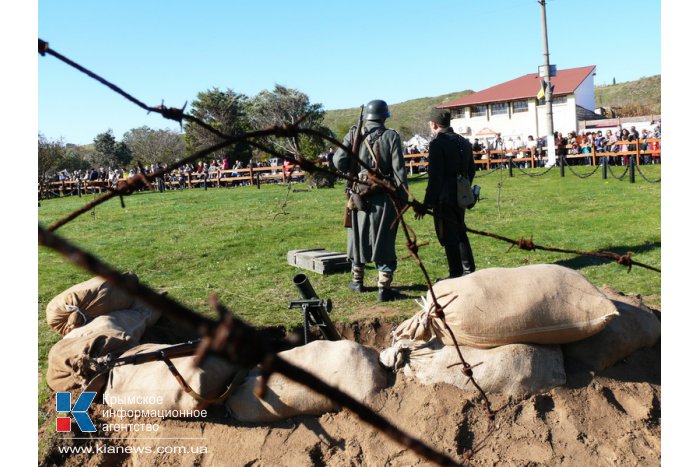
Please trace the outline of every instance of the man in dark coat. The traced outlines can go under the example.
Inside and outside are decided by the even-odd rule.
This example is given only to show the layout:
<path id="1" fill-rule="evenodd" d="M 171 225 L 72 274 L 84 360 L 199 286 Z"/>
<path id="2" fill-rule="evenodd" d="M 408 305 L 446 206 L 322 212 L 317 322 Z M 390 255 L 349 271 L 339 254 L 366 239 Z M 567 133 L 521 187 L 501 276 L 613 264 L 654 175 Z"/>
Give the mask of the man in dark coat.
<path id="1" fill-rule="evenodd" d="M 424 203 L 433 209 L 435 214 L 434 219 L 436 233 L 440 244 L 444 247 L 447 259 L 450 278 L 458 277 L 475 271 L 475 264 L 464 221 L 465 210 L 457 205 L 457 174 L 460 173 L 472 181 L 476 171 L 470 142 L 454 132 L 450 125 L 450 112 L 445 109 L 433 109 L 430 115 L 429 122 L 431 132 L 434 136 L 429 146 L 428 183 Z M 417 218 L 423 217 L 418 213 Z"/>
<path id="2" fill-rule="evenodd" d="M 381 190 L 376 192 L 362 196 L 362 209 L 351 210 L 352 225 L 348 230 L 348 243 L 347 254 L 352 263 L 352 280 L 348 287 L 361 293 L 366 290 L 363 283 L 365 264 L 374 261 L 378 270 L 378 301 L 394 300 L 399 297 L 398 292 L 390 287 L 397 267 L 395 244 L 398 225 L 393 225 L 398 215 L 386 191 Z M 390 178 L 395 186 L 399 188 L 399 194 L 402 198 L 406 195 L 403 187 L 407 184 L 401 139 L 397 131 L 384 127 L 384 122 L 390 115 L 388 106 L 384 100 L 372 100 L 366 107 L 359 154 L 360 160 L 370 167 L 379 169 L 381 173 Z M 350 172 L 352 156 L 340 147 L 332 157 L 332 164 L 342 172 Z M 343 142 L 348 148 L 352 145 L 357 127 L 353 126 L 345 136 Z M 367 180 L 367 170 L 359 165 L 358 179 Z"/>

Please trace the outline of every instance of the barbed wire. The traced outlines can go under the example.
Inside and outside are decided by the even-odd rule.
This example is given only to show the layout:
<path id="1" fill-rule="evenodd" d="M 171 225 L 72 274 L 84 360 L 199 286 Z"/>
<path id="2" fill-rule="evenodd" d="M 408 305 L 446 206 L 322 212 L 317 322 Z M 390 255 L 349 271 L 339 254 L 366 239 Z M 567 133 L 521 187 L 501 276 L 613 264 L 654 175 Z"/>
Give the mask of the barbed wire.
<path id="1" fill-rule="evenodd" d="M 539 250 L 556 252 L 574 254 L 599 258 L 610 259 L 621 265 L 628 266 L 628 273 L 633 265 L 658 272 L 662 272 L 658 268 L 641 263 L 631 259 L 633 253 L 629 252 L 623 256 L 615 252 L 603 251 L 594 252 L 537 245 L 532 241 L 532 236 L 529 240 L 522 238 L 517 240 L 508 238 L 503 236 L 483 231 L 472 229 L 468 227 L 465 229 L 469 232 L 497 239 L 511 244 L 509 251 L 515 246 L 523 250 Z"/>
<path id="2" fill-rule="evenodd" d="M 73 264 L 102 277 L 115 287 L 142 301 L 177 323 L 197 332 L 203 339 L 196 353 L 198 362 L 208 353 L 220 354 L 234 364 L 249 368 L 261 365 L 265 379 L 275 372 L 304 385 L 355 413 L 361 419 L 381 431 L 386 435 L 425 458 L 441 465 L 458 465 L 453 459 L 436 451 L 420 440 L 411 436 L 399 429 L 378 413 L 337 388 L 331 386 L 312 374 L 286 361 L 277 355 L 279 351 L 290 347 L 292 343 L 273 341 L 270 337 L 235 316 L 212 295 L 210 301 L 219 315 L 218 321 L 211 319 L 190 309 L 166 295 L 161 294 L 142 283 L 134 276 L 125 275 L 93 255 L 72 244 L 39 225 L 38 230 L 39 244 L 52 249 L 62 255 Z M 257 397 L 264 397 L 265 386 L 256 387 Z"/>
<path id="3" fill-rule="evenodd" d="M 431 316 L 441 320 L 451 337 L 460 357 L 463 373 L 476 387 L 488 410 L 489 426 L 486 438 L 496 430 L 495 415 L 486 394 L 474 379 L 471 366 L 462 357 L 457 341 L 445 318 L 444 309 L 447 305 L 439 305 L 428 272 L 418 254 L 421 247 L 412 228 L 407 224 L 404 215 L 410 209 L 433 216 L 437 215 L 432 209 L 420 202 L 403 186 L 410 198 L 403 199 L 392 179 L 364 163 L 353 150 L 332 137 L 312 129 L 300 127 L 305 117 L 292 124 L 279 125 L 235 135 L 226 135 L 197 119 L 184 115 L 184 109 L 167 109 L 162 106 L 150 107 L 99 76 L 49 48 L 48 43 L 39 39 L 39 53 L 52 55 L 97 80 L 145 110 L 158 112 L 165 118 L 174 119 L 180 122 L 184 119 L 215 133 L 222 141 L 159 170 L 146 175 L 142 173 L 125 181 L 120 182 L 117 188 L 87 204 L 45 229 L 39 226 L 39 243 L 62 253 L 69 261 L 105 278 L 111 283 L 160 310 L 176 321 L 194 328 L 205 337 L 204 341 L 209 347 L 203 348 L 202 352 L 211 350 L 228 356 L 231 361 L 249 366 L 262 365 L 264 375 L 279 372 L 328 396 L 403 445 L 432 461 L 452 465 L 456 465 L 452 459 L 433 450 L 423 443 L 405 434 L 365 406 L 335 388 L 329 386 L 302 370 L 292 367 L 277 356 L 267 341 L 260 347 L 254 346 L 257 330 L 236 318 L 217 302 L 215 307 L 220 314 L 220 321 L 213 321 L 153 291 L 142 284 L 125 282 L 120 273 L 109 267 L 91 255 L 57 237 L 53 231 L 112 198 L 119 196 L 124 207 L 124 196 L 149 185 L 155 178 L 225 147 L 235 144 L 245 144 L 298 165 L 307 172 L 323 172 L 344 179 L 384 190 L 391 200 L 406 240 L 406 247 L 420 268 L 433 301 Z M 364 180 L 344 174 L 337 170 L 319 166 L 308 160 L 284 154 L 257 141 L 266 137 L 295 138 L 302 134 L 319 138 L 345 150 L 368 172 L 368 179 Z M 628 273 L 633 264 L 653 270 L 660 270 L 631 260 L 631 252 L 624 256 L 609 252 L 585 252 L 536 245 L 530 240 L 512 240 L 499 235 L 467 228 L 463 223 L 465 231 L 495 238 L 529 250 L 539 249 L 558 252 L 581 254 L 611 259 L 628 267 Z M 467 456 L 472 455 L 485 444 L 481 441 Z M 495 172 L 498 167 L 483 175 Z"/>
<path id="4" fill-rule="evenodd" d="M 314 130 L 298 128 L 303 119 L 291 125 L 276 126 L 235 136 L 222 135 L 223 141 L 147 176 L 141 173 L 125 182 L 123 186 L 77 210 L 47 230 L 39 226 L 39 243 L 63 253 L 71 261 L 103 277 L 128 293 L 163 311 L 167 310 L 166 315 L 174 314 L 174 321 L 187 324 L 198 323 L 197 329 L 205 335 L 204 343 L 213 343 L 222 336 L 229 336 L 234 325 L 243 326 L 230 313 L 223 315 L 216 328 L 202 317 L 182 306 L 169 308 L 162 298 L 154 297 L 151 290 L 138 284 L 124 284 L 117 271 L 107 267 L 95 257 L 67 243 L 53 234 L 54 230 L 114 196 L 128 194 L 138 187 L 149 186 L 153 179 L 182 165 L 228 145 L 243 142 L 271 154 L 298 164 L 302 169 L 312 172 L 324 171 L 360 183 L 359 178 L 346 176 L 339 172 L 319 167 L 309 161 L 288 156 L 253 140 L 253 138 L 266 136 L 295 137 L 303 133 L 323 138 L 348 151 L 368 173 L 367 185 L 378 185 L 387 190 L 389 194 L 409 240 L 410 236 L 403 215 L 396 204 L 399 200 L 396 187 L 381 172 L 370 167 L 348 148 L 334 139 Z M 434 451 L 423 443 L 408 436 L 364 406 L 342 392 L 329 386 L 307 373 L 298 381 L 316 391 L 320 391 L 354 412 L 377 428 L 418 454 L 441 464 L 456 465 L 452 459 Z M 289 366 L 273 353 L 267 352 L 247 361 L 249 367 L 262 363 L 264 380 L 274 371 L 283 371 L 286 376 L 299 375 L 301 370 Z M 417 255 L 418 245 L 414 241 L 412 250 L 426 278 L 431 295 L 435 297 L 427 271 Z M 465 372 L 484 397 L 486 396 L 471 374 L 470 366 L 464 361 Z M 245 364 L 234 352 L 228 355 L 232 362 Z M 93 78 L 100 80 L 96 75 L 80 65 L 73 64 Z M 438 303 L 436 313 L 444 322 L 444 314 Z M 108 86 L 126 97 L 126 93 L 113 85 Z M 486 398 L 490 418 L 494 417 Z M 234 350 L 241 342 L 231 342 Z M 48 44 L 44 42 L 43 51 L 48 52 Z M 216 350 L 223 351 L 223 342 Z M 246 330 L 250 332 L 255 329 L 248 326 Z M 130 99 L 138 105 L 140 100 Z M 40 53 L 43 48 L 40 41 Z"/>

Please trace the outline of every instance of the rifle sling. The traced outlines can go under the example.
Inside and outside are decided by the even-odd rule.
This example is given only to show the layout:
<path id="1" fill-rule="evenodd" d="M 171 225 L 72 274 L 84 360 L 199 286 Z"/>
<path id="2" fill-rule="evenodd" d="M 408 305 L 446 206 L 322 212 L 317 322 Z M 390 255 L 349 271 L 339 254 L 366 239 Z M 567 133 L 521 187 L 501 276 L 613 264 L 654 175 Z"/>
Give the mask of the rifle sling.
<path id="1" fill-rule="evenodd" d="M 163 362 L 167 365 L 170 372 L 183 389 L 183 391 L 198 401 L 213 404 L 222 402 L 228 398 L 231 394 L 242 382 L 245 376 L 244 371 L 237 371 L 232 381 L 223 393 L 219 396 L 212 399 L 204 397 L 192 389 L 190 385 L 185 380 L 170 359 L 166 356 L 162 354 L 161 357 Z"/>

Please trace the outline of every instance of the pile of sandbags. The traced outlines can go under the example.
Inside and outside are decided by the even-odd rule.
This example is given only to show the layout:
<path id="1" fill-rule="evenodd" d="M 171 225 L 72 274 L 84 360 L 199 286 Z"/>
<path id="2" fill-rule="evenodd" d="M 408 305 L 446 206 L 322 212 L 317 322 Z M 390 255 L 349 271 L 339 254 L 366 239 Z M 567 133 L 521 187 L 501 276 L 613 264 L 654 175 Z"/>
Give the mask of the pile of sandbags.
<path id="1" fill-rule="evenodd" d="M 98 276 L 75 285 L 66 290 L 52 299 L 46 307 L 46 319 L 50 328 L 64 336 L 76 328 L 85 325 L 93 318 L 113 311 L 130 308 L 134 302 L 133 297 L 112 286 L 103 277 Z M 137 280 L 136 274 L 128 273 L 124 275 Z"/>
<path id="2" fill-rule="evenodd" d="M 148 322 L 153 319 L 153 312 L 145 307 L 140 309 L 130 309 L 113 311 L 107 314 L 99 316 L 85 325 L 75 329 L 67 334 L 53 346 L 49 352 L 46 378 L 48 386 L 55 391 L 64 391 L 84 387 L 97 373 L 96 367 L 92 364 L 92 360 L 98 357 L 103 357 L 110 353 L 118 355 L 127 350 L 137 345 L 146 329 Z"/>
<path id="3" fill-rule="evenodd" d="M 546 391 L 566 382 L 564 359 L 573 359 L 593 369 L 599 370 L 613 364 L 641 347 L 654 345 L 660 337 L 660 323 L 651 311 L 607 290 L 601 291 L 576 271 L 558 265 L 532 265 L 516 268 L 499 268 L 487 269 L 459 278 L 442 281 L 434 286 L 437 302 L 444 307 L 445 321 L 454 334 L 456 343 L 468 364 L 475 365 L 474 377 L 485 391 L 521 396 Z M 430 294 L 422 305 L 423 310 L 399 325 L 393 333 L 393 345 L 381 353 L 381 363 L 425 384 L 444 382 L 466 389 L 473 386 L 467 384 L 453 340 L 442 320 L 435 318 L 433 301 Z"/>
<path id="4" fill-rule="evenodd" d="M 199 366 L 194 365 L 195 356 L 171 357 L 171 362 L 192 391 L 188 394 L 169 369 L 164 361 L 158 360 L 137 364 L 126 364 L 112 369 L 104 392 L 104 399 L 110 407 L 117 409 L 143 409 L 177 410 L 183 412 L 204 408 L 212 403 L 222 402 L 227 390 L 232 390 L 240 384 L 248 373 L 247 369 L 240 368 L 216 356 L 206 356 Z M 142 344 L 124 353 L 120 357 L 125 357 L 158 351 L 170 346 L 162 344 Z"/>
<path id="5" fill-rule="evenodd" d="M 64 391 L 84 387 L 98 372 L 93 360 L 98 357 L 103 357 L 109 354 L 118 355 L 138 344 L 147 327 L 151 325 L 160 317 L 159 313 L 107 283 L 103 278 L 98 276 L 73 286 L 53 298 L 47 307 L 46 316 L 48 325 L 64 336 L 49 351 L 46 377 L 48 386 L 55 391 Z M 126 273 L 133 280 L 138 280 L 134 274 Z"/>
<path id="6" fill-rule="evenodd" d="M 559 345 L 510 344 L 490 349 L 481 349 L 465 346 L 459 346 L 462 356 L 467 363 L 473 366 L 473 376 L 483 390 L 489 393 L 499 393 L 518 397 L 546 391 L 554 387 L 565 384 L 566 380 L 563 356 Z M 415 380 L 424 385 L 447 383 L 469 392 L 477 392 L 477 389 L 462 372 L 463 367 L 455 346 L 442 345 L 436 338 L 426 342 L 401 342 L 381 352 L 381 362 L 389 368 L 403 369 L 405 376 Z"/>
<path id="7" fill-rule="evenodd" d="M 328 384 L 340 389 L 361 402 L 367 402 L 381 389 L 387 385 L 387 376 L 379 361 L 377 351 L 351 341 L 328 341 L 320 340 L 278 354 L 281 358 L 311 373 Z M 261 399 L 255 395 L 254 391 L 260 377 L 260 369 L 251 372 L 240 387 L 227 399 L 226 406 L 229 414 L 240 421 L 253 422 L 272 422 L 299 415 L 318 415 L 339 409 L 331 400 L 307 387 L 274 373 L 270 378 L 265 396 Z"/>
<path id="8" fill-rule="evenodd" d="M 611 366 L 640 349 L 654 346 L 661 337 L 661 322 L 656 316 L 642 301 L 639 297 L 627 296 L 609 288 L 602 288 L 605 295 L 612 300 L 619 313 L 602 331 L 583 340 L 561 346 L 566 358 L 590 370 L 600 371 Z"/>
<path id="9" fill-rule="evenodd" d="M 445 320 L 455 335 L 457 344 L 480 348 L 490 348 L 513 343 L 548 344 L 559 344 L 577 341 L 595 334 L 604 328 L 617 313 L 614 304 L 582 275 L 576 271 L 557 265 L 542 264 L 511 268 L 497 268 L 485 269 L 463 277 L 441 281 L 433 287 L 438 303 L 444 307 Z M 425 310 L 400 325 L 394 333 L 395 339 L 417 339 L 426 341 L 434 336 L 443 344 L 454 345 L 441 320 L 427 318 L 433 305 L 432 296 L 428 295 Z"/>

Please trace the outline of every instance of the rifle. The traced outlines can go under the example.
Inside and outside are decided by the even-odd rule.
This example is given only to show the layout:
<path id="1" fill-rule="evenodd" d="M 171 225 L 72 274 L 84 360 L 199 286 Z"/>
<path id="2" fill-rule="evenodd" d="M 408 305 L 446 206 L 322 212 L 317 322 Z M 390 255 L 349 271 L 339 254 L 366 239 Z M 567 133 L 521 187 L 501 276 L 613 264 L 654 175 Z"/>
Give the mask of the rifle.
<path id="1" fill-rule="evenodd" d="M 181 375 L 170 359 L 180 357 L 194 355 L 201 343 L 201 338 L 191 341 L 166 347 L 159 350 L 117 358 L 111 353 L 105 356 L 92 359 L 91 364 L 97 373 L 82 391 L 98 392 L 106 384 L 110 369 L 120 366 L 131 364 L 136 365 L 156 361 L 163 361 L 184 391 L 199 402 L 216 403 L 224 401 L 242 382 L 248 371 L 237 371 L 232 381 L 221 395 L 215 398 L 206 398 L 194 391 Z"/>
<path id="2" fill-rule="evenodd" d="M 98 373 L 106 372 L 115 367 L 130 364 L 140 364 L 164 359 L 165 358 L 174 358 L 194 355 L 201 342 L 201 338 L 187 342 L 173 345 L 159 350 L 115 358 L 111 353 L 103 357 L 93 358 L 93 363 Z"/>
<path id="3" fill-rule="evenodd" d="M 351 164 L 349 173 L 350 179 L 347 181 L 345 190 L 347 202 L 346 203 L 344 213 L 344 227 L 348 228 L 352 227 L 352 219 L 350 206 L 348 206 L 352 191 L 353 179 L 357 178 L 359 170 L 359 153 L 361 141 L 363 120 L 363 115 L 364 105 L 362 105 L 352 144 Z"/>

